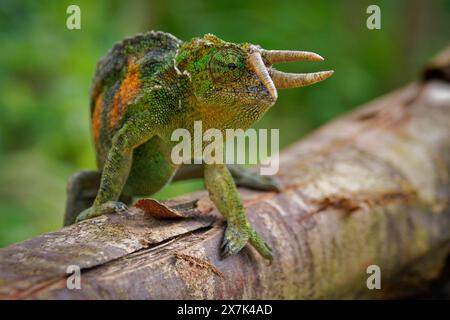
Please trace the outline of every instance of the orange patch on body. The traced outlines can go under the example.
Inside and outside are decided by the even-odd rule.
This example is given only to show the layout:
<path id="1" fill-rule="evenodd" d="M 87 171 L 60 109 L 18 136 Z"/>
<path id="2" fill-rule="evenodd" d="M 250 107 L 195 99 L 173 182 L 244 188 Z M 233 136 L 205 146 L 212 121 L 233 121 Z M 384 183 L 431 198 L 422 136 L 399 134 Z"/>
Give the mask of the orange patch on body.
<path id="1" fill-rule="evenodd" d="M 101 116 L 103 108 L 103 94 L 101 94 L 96 98 L 94 111 L 92 117 L 92 129 L 94 141 L 96 144 L 98 141 L 100 136 L 101 124 Z"/>
<path id="2" fill-rule="evenodd" d="M 109 116 L 109 121 L 108 123 L 109 129 L 113 129 L 117 124 L 121 118 L 125 110 L 128 103 L 136 96 L 138 92 L 140 87 L 139 70 L 138 66 L 131 60 L 128 64 L 127 72 L 123 81 L 122 82 L 120 87 L 115 94 L 113 98 L 112 108 L 111 108 Z"/>

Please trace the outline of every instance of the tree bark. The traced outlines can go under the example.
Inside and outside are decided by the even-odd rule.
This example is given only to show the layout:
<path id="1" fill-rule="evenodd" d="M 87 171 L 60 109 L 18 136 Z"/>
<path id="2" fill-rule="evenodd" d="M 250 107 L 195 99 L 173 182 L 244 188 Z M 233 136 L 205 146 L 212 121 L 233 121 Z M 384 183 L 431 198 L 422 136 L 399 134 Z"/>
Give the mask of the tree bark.
<path id="1" fill-rule="evenodd" d="M 273 248 L 274 260 L 271 265 L 261 258 L 252 247 L 247 246 L 237 255 L 221 260 L 218 253 L 225 225 L 204 192 L 196 192 L 166 204 L 170 206 L 185 204 L 176 208 L 188 218 L 158 219 L 146 216 L 141 209 L 133 208 L 125 215 L 103 216 L 0 249 L 0 297 L 4 299 L 40 298 L 47 299 L 197 299 L 243 299 L 386 298 L 412 295 L 426 289 L 429 282 L 439 276 L 450 250 L 450 60 L 449 49 L 424 72 L 424 78 L 404 88 L 374 101 L 334 121 L 288 149 L 281 154 L 279 176 L 283 186 L 281 193 L 240 190 L 251 222 Z M 66 288 L 68 265 L 78 265 L 81 269 L 81 290 Z M 367 285 L 369 265 L 379 266 L 381 273 L 381 289 L 369 290 Z"/>

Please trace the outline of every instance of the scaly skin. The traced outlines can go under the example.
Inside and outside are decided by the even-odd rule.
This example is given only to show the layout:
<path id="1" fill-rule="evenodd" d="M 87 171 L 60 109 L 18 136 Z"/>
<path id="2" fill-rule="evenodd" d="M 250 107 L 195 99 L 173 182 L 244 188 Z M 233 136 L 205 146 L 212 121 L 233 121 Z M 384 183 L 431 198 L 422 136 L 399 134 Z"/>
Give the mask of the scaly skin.
<path id="1" fill-rule="evenodd" d="M 202 120 L 203 131 L 214 127 L 224 133 L 225 129 L 248 129 L 275 103 L 276 97 L 260 79 L 248 61 L 249 53 L 255 48 L 250 43 L 236 44 L 226 42 L 212 35 L 183 42 L 168 34 L 160 32 L 149 32 L 125 40 L 115 45 L 98 64 L 93 80 L 91 100 L 92 129 L 99 173 L 83 172 L 71 179 L 68 187 L 69 199 L 66 212 L 65 224 L 102 215 L 125 210 L 126 206 L 118 197 L 152 195 L 170 182 L 179 168 L 170 159 L 171 150 L 175 143 L 170 138 L 174 129 L 184 128 L 190 131 L 193 138 L 193 121 Z M 231 174 L 226 164 L 203 164 L 204 179 L 212 201 L 227 221 L 222 253 L 225 257 L 239 252 L 249 241 L 264 258 L 272 259 L 271 250 L 259 234 L 251 227 L 242 204 L 232 174 L 240 181 L 244 185 L 260 189 L 277 189 L 276 181 L 253 174 L 245 173 L 233 166 Z"/>

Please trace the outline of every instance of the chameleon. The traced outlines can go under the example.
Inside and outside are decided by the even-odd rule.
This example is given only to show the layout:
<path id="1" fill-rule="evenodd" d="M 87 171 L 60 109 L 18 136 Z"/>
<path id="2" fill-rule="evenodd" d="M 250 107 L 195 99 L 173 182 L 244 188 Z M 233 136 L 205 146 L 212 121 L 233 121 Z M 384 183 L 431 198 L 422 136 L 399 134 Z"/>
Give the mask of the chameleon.
<path id="1" fill-rule="evenodd" d="M 273 254 L 271 248 L 257 231 L 252 228 L 237 190 L 237 185 L 260 190 L 278 190 L 280 186 L 276 177 L 265 176 L 236 165 L 204 162 L 200 165 L 175 165 L 171 159 L 171 150 L 176 142 L 171 140 L 171 133 L 178 128 L 183 128 L 192 133 L 194 121 L 201 121 L 204 129 L 215 128 L 223 132 L 227 129 L 247 129 L 260 119 L 277 101 L 278 89 L 303 87 L 326 79 L 333 74 L 333 70 L 310 73 L 287 73 L 274 69 L 273 64 L 284 62 L 308 60 L 317 61 L 324 60 L 320 55 L 309 51 L 268 50 L 250 43 L 237 44 L 225 41 L 210 33 L 187 41 L 181 41 L 171 34 L 158 31 L 151 31 L 126 38 L 114 45 L 98 63 L 93 77 L 90 98 L 91 129 L 94 143 L 98 170 L 86 170 L 78 172 L 69 179 L 64 224 L 68 225 L 105 214 L 125 212 L 133 197 L 153 195 L 171 181 L 203 177 L 210 198 L 219 212 L 224 216 L 226 223 L 220 254 L 223 258 L 236 254 L 248 243 L 254 247 L 262 257 L 272 260 Z"/>

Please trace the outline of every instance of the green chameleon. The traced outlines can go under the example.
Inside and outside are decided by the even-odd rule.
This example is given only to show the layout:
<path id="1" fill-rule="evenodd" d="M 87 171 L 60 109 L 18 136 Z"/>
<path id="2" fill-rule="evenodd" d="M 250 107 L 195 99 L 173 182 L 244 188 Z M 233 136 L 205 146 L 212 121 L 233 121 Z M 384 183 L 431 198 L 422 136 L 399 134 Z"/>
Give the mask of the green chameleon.
<path id="1" fill-rule="evenodd" d="M 184 42 L 167 33 L 153 31 L 125 39 L 117 44 L 99 61 L 93 80 L 90 98 L 93 140 L 95 145 L 98 171 L 80 171 L 69 180 L 65 225 L 104 214 L 125 211 L 133 196 L 152 195 L 171 181 L 203 176 L 210 198 L 227 221 L 221 253 L 223 257 L 237 254 L 249 241 L 264 258 L 273 259 L 270 247 L 251 226 L 244 210 L 236 185 L 263 190 L 276 190 L 278 186 L 276 179 L 245 170 L 240 166 L 214 163 L 191 166 L 174 164 L 171 160 L 171 149 L 177 143 L 171 140 L 171 133 L 179 127 L 193 132 L 194 121 L 202 121 L 203 129 L 248 129 L 277 101 L 277 89 L 302 87 L 321 81 L 331 76 L 333 71 L 299 74 L 281 72 L 272 67 L 272 63 L 307 60 L 324 60 L 313 52 L 297 51 L 265 50 L 249 43 L 237 44 L 226 42 L 211 34 Z"/>

